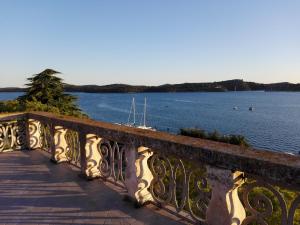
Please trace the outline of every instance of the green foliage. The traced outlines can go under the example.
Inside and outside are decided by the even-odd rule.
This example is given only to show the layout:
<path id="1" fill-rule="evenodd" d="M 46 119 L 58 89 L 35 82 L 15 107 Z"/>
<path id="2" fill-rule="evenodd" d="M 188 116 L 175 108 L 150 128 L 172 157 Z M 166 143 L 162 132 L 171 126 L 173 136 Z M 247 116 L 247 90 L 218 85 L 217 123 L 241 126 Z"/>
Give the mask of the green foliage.
<path id="1" fill-rule="evenodd" d="M 263 219 L 268 223 L 265 224 L 279 225 L 281 224 L 282 212 L 279 201 L 275 194 L 271 191 L 264 187 L 258 186 L 254 188 L 249 192 L 249 201 L 250 205 L 254 207 L 254 209 L 261 213 L 266 212 L 268 201 L 265 202 L 261 201 L 260 204 L 255 207 L 255 202 L 259 196 L 263 199 L 268 199 L 272 206 L 272 212 L 271 216 L 267 216 Z M 297 197 L 300 194 L 299 191 L 294 191 L 285 189 L 278 186 L 273 186 L 274 189 L 279 192 L 286 203 L 287 209 L 290 209 L 292 203 Z M 240 199 L 243 199 L 243 193 L 246 187 L 256 181 L 252 179 L 247 179 L 246 183 L 239 189 L 239 195 Z M 295 213 L 293 225 L 300 225 L 300 209 L 299 206 Z M 247 210 L 247 216 L 249 216 L 252 214 Z M 261 223 L 250 223 L 254 225 Z"/>
<path id="2" fill-rule="evenodd" d="M 250 145 L 244 136 L 238 135 L 222 135 L 217 131 L 211 132 L 207 132 L 203 130 L 195 128 L 181 128 L 179 134 L 181 135 L 193 137 L 198 138 L 206 139 L 210 140 L 215 141 L 232 144 L 247 147 L 251 146 Z"/>
<path id="3" fill-rule="evenodd" d="M 17 112 L 24 111 L 24 107 L 21 106 L 18 100 L 11 100 L 7 101 L 0 101 L 0 110 L 1 114 L 3 112 Z"/>
<path id="4" fill-rule="evenodd" d="M 12 101 L 8 101 L 0 102 L 0 112 L 6 112 L 29 111 L 43 111 L 66 115 L 69 115 L 79 117 L 87 117 L 80 109 L 77 105 L 77 97 L 64 93 L 64 85 L 61 78 L 54 75 L 60 73 L 51 69 L 46 69 L 44 71 L 29 78 L 28 77 L 29 84 L 25 84 L 29 87 L 26 90 L 25 94 L 17 99 Z"/>
<path id="5" fill-rule="evenodd" d="M 31 101 L 36 100 L 42 103 L 43 104 L 47 104 L 56 105 L 56 101 L 60 100 L 63 94 L 63 84 L 61 79 L 53 75 L 58 74 L 60 73 L 58 72 L 50 69 L 46 69 L 46 70 L 27 79 L 29 83 L 25 85 L 28 86 L 27 90 L 25 94 L 19 98 L 22 101 Z"/>

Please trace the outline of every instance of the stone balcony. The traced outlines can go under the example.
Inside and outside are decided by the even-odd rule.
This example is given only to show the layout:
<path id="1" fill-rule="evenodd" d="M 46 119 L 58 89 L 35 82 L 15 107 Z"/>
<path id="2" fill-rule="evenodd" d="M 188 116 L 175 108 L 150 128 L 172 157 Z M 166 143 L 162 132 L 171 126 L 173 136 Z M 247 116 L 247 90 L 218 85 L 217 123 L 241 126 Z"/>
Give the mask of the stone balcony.
<path id="1" fill-rule="evenodd" d="M 48 154 L 40 151 L 17 151 L 0 155 L 0 177 L 1 181 L 0 186 L 1 192 L 0 197 L 1 201 L 0 212 L 0 224 L 125 224 L 169 224 L 178 225 L 181 219 L 174 216 L 166 211 L 160 210 L 154 205 L 148 205 L 142 208 L 137 208 L 133 206 L 131 202 L 123 201 L 124 190 L 115 186 L 109 182 L 99 180 L 91 182 L 88 182 L 77 175 L 80 171 L 79 169 L 67 164 L 57 166 L 50 162 Z"/>
<path id="2" fill-rule="evenodd" d="M 0 223 L 5 224 L 171 224 L 208 224 L 212 225 L 283 224 L 291 225 L 300 224 L 300 157 L 286 154 L 240 147 L 226 144 L 117 125 L 89 120 L 59 116 L 47 113 L 30 113 L 8 114 L 0 115 L 0 174 L 1 201 Z"/>

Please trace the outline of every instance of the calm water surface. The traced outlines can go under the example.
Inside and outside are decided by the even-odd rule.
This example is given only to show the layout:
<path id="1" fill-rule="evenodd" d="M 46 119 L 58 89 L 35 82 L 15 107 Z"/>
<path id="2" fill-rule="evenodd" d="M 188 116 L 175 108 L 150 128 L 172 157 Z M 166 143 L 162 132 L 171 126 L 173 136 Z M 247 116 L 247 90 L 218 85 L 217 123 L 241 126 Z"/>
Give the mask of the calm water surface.
<path id="1" fill-rule="evenodd" d="M 226 93 L 150 93 L 128 94 L 106 94 L 72 93 L 79 97 L 79 103 L 82 109 L 90 115 L 93 119 L 117 123 L 127 123 L 132 97 L 136 97 L 137 118 L 137 122 L 140 122 L 142 117 L 144 97 L 147 97 L 147 125 L 154 127 L 159 130 L 176 133 L 181 127 L 197 127 L 210 131 L 217 130 L 225 134 L 241 134 L 245 136 L 254 147 L 286 152 L 297 153 L 300 151 L 300 93 L 272 92 L 230 92 Z M 0 93 L 0 100 L 8 99 L 12 99 L 20 95 L 20 93 Z M 248 110 L 249 106 L 254 106 L 256 110 L 252 112 Z M 232 110 L 237 105 L 238 110 Z"/>

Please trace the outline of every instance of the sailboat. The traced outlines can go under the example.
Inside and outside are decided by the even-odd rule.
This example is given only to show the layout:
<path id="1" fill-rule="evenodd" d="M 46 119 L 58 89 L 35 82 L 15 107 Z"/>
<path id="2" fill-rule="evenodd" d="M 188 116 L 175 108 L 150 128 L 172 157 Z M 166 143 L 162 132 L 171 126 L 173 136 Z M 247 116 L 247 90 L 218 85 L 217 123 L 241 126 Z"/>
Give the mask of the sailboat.
<path id="1" fill-rule="evenodd" d="M 147 100 L 145 96 L 144 103 L 144 111 L 140 125 L 136 127 L 142 129 L 155 130 L 155 129 L 151 127 L 147 127 L 146 124 L 146 116 L 147 104 Z M 143 124 L 142 122 L 143 120 Z"/>
<path id="2" fill-rule="evenodd" d="M 136 125 L 136 110 L 135 99 L 133 96 L 132 101 L 132 102 L 128 118 L 127 124 L 125 124 L 126 126 L 135 127 Z M 131 114 L 133 114 L 133 123 L 129 122 L 131 121 Z"/>
<path id="3" fill-rule="evenodd" d="M 132 101 L 132 102 L 128 118 L 127 124 L 125 124 L 126 126 L 135 127 L 140 129 L 155 130 L 155 129 L 151 127 L 147 127 L 146 124 L 146 116 L 147 104 L 147 100 L 145 97 L 144 104 L 144 111 L 142 116 L 141 119 L 140 125 L 137 125 L 136 122 L 136 106 L 135 99 L 133 96 Z M 132 121 L 134 122 L 131 122 Z"/>

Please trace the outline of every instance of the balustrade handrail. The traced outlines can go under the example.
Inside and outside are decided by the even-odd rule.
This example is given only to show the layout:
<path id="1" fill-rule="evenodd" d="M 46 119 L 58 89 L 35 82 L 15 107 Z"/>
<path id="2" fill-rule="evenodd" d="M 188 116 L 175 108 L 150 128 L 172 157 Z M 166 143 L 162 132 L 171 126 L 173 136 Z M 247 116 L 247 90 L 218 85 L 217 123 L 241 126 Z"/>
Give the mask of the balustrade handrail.
<path id="1" fill-rule="evenodd" d="M 11 120 L 26 119 L 27 117 L 27 113 L 20 112 L 18 113 L 0 113 L 0 122 L 13 121 Z"/>
<path id="2" fill-rule="evenodd" d="M 23 118 L 28 119 L 35 119 L 44 122 L 54 124 L 58 126 L 62 126 L 83 133 L 96 133 L 110 139 L 118 142 L 131 144 L 133 143 L 137 146 L 146 146 L 157 151 L 162 152 L 167 155 L 171 155 L 197 163 L 206 164 L 214 167 L 236 171 L 241 171 L 256 176 L 262 177 L 271 181 L 278 182 L 288 187 L 300 187 L 300 157 L 282 153 L 243 147 L 234 145 L 195 138 L 171 134 L 164 132 L 145 130 L 104 122 L 87 119 L 80 119 L 68 116 L 56 115 L 51 113 L 41 112 L 29 112 L 27 113 L 8 114 L 3 117 L 0 117 L 0 121 Z"/>
<path id="3" fill-rule="evenodd" d="M 300 224 L 300 215 L 297 210 L 300 206 L 300 157 L 282 153 L 243 147 L 224 143 L 154 131 L 141 129 L 88 119 L 82 119 L 43 112 L 27 112 L 23 113 L 0 114 L 0 152 L 22 149 L 42 149 L 51 154 L 51 160 L 56 163 L 67 162 L 79 167 L 83 176 L 89 179 L 100 177 L 111 180 L 126 188 L 129 197 L 139 204 L 143 204 L 148 201 L 160 204 L 168 204 L 175 208 L 177 212 L 190 212 L 183 217 L 202 224 L 220 225 L 237 224 L 247 225 L 253 222 L 258 222 L 262 224 L 273 224 L 274 220 L 281 220 L 281 224 L 285 225 Z M 294 190 L 286 193 L 285 188 Z"/>

